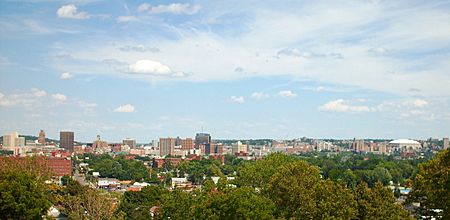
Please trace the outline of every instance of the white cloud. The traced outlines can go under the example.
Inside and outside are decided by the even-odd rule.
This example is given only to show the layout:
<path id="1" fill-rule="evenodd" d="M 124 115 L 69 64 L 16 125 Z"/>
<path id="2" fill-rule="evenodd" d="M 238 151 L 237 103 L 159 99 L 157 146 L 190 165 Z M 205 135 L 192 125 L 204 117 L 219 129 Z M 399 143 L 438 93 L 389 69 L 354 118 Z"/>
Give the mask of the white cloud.
<path id="1" fill-rule="evenodd" d="M 138 19 L 137 17 L 133 16 L 118 16 L 116 20 L 120 23 L 127 22 L 137 21 Z"/>
<path id="2" fill-rule="evenodd" d="M 130 73 L 142 74 L 159 75 L 168 75 L 172 72 L 168 66 L 164 65 L 157 61 L 149 60 L 140 60 L 135 63 L 130 65 L 129 67 Z"/>
<path id="3" fill-rule="evenodd" d="M 73 78 L 73 75 L 72 74 L 68 72 L 65 72 L 60 75 L 60 79 L 65 80 Z"/>
<path id="4" fill-rule="evenodd" d="M 155 53 L 161 51 L 158 48 L 154 47 L 150 47 L 140 44 L 136 45 L 127 45 L 117 48 L 120 50 L 126 52 L 132 51 L 139 52 L 153 52 Z"/>
<path id="5" fill-rule="evenodd" d="M 57 10 L 57 14 L 59 18 L 80 19 L 86 19 L 90 18 L 90 15 L 86 12 L 78 12 L 76 6 L 72 4 L 68 4 L 70 5 L 65 5 L 61 7 Z"/>
<path id="6" fill-rule="evenodd" d="M 140 5 L 139 5 L 137 10 L 140 12 L 143 12 L 148 10 L 151 9 L 152 6 L 148 3 L 144 3 Z"/>
<path id="7" fill-rule="evenodd" d="M 59 102 L 63 102 L 67 100 L 67 97 L 65 95 L 58 93 L 54 94 L 52 96 L 53 99 Z"/>
<path id="8" fill-rule="evenodd" d="M 404 107 L 405 106 L 408 106 L 420 108 L 424 107 L 428 105 L 428 102 L 426 100 L 420 99 L 415 99 L 411 100 L 408 100 L 403 102 Z"/>
<path id="9" fill-rule="evenodd" d="M 371 48 L 368 50 L 370 53 L 379 54 L 384 54 L 389 52 L 388 50 L 382 47 L 378 47 L 376 48 Z"/>
<path id="10" fill-rule="evenodd" d="M 319 110 L 322 111 L 327 111 L 346 112 L 370 112 L 371 110 L 372 109 L 367 106 L 361 105 L 351 105 L 346 101 L 342 99 L 338 99 L 333 101 L 328 102 L 321 106 L 319 106 Z"/>
<path id="11" fill-rule="evenodd" d="M 297 94 L 289 90 L 282 90 L 284 91 L 280 91 L 278 94 L 278 96 L 283 97 L 281 98 L 286 98 L 291 99 L 297 97 Z"/>
<path id="12" fill-rule="evenodd" d="M 45 97 L 47 95 L 46 91 L 37 89 L 32 89 L 33 93 L 35 97 Z"/>
<path id="13" fill-rule="evenodd" d="M 25 92 L 15 93 L 8 95 L 6 95 L 2 93 L 0 93 L 0 107 L 6 107 L 25 106 L 32 106 L 39 102 L 38 101 L 42 100 L 42 98 L 47 96 L 47 92 L 46 91 L 35 88 Z"/>
<path id="14" fill-rule="evenodd" d="M 161 4 L 157 6 L 153 6 L 147 3 L 143 3 L 138 7 L 138 11 L 141 12 L 148 11 L 155 14 L 163 13 L 182 14 L 186 14 L 191 15 L 197 13 L 201 8 L 201 6 L 197 5 L 192 5 L 185 3 L 174 3 L 166 5 Z"/>
<path id="15" fill-rule="evenodd" d="M 251 95 L 252 98 L 260 100 L 263 99 L 269 98 L 269 95 L 263 92 L 253 92 Z"/>
<path id="16" fill-rule="evenodd" d="M 231 101 L 229 102 L 241 104 L 245 102 L 245 100 L 243 96 L 231 96 L 229 100 Z"/>
<path id="17" fill-rule="evenodd" d="M 124 104 L 126 105 L 122 105 L 113 110 L 115 112 L 126 113 L 130 113 L 135 112 L 135 109 L 133 105 L 129 104 Z"/>

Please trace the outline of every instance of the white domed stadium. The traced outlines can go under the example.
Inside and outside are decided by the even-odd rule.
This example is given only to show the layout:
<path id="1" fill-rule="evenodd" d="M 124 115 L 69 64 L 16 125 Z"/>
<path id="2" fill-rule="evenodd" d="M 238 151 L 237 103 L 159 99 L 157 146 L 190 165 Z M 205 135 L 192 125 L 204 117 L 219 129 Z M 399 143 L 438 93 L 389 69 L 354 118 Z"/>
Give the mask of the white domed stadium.
<path id="1" fill-rule="evenodd" d="M 418 142 L 414 140 L 406 139 L 399 139 L 389 142 L 389 144 L 393 149 L 394 149 L 398 151 L 409 151 L 414 150 L 414 151 L 418 150 L 422 147 L 421 143 Z"/>

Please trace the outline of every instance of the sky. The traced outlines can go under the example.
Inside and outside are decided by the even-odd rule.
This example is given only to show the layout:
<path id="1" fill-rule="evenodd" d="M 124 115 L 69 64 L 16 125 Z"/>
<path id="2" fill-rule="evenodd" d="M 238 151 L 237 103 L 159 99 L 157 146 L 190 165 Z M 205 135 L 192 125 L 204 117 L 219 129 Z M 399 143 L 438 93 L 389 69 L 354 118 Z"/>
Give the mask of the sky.
<path id="1" fill-rule="evenodd" d="M 199 1 L 49 0 L 2 0 L 0 6 L 0 135 L 17 131 L 21 134 L 38 135 L 40 129 L 44 129 L 48 137 L 58 139 L 60 130 L 73 130 L 77 141 L 93 141 L 97 134 L 107 141 L 120 141 L 128 136 L 142 143 L 166 136 L 194 137 L 197 132 L 210 132 L 213 139 L 240 139 L 261 138 L 288 139 L 306 136 L 316 138 L 440 138 L 450 136 L 450 1 L 393 1 L 371 0 L 319 1 Z"/>

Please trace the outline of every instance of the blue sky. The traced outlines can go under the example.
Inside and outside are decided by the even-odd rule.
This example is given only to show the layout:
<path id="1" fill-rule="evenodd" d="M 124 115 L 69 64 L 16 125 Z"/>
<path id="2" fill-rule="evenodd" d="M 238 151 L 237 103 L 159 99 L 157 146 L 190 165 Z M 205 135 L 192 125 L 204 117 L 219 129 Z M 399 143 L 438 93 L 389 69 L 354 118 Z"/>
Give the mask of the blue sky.
<path id="1" fill-rule="evenodd" d="M 213 138 L 270 138 L 281 139 L 307 136 L 318 138 L 419 138 L 450 136 L 450 1 L 393 1 L 371 0 L 363 1 L 217 1 L 121 1 L 81 0 L 76 1 L 28 0 L 20 1 L 6 0 L 0 2 L 0 121 L 0 132 L 4 134 L 17 131 L 23 134 L 38 134 L 39 129 L 45 129 L 48 137 L 57 138 L 60 130 L 73 130 L 77 140 L 92 141 L 98 133 L 107 141 L 119 141 L 126 137 L 136 138 L 140 143 L 165 136 L 192 137 L 202 129 L 211 133 Z"/>

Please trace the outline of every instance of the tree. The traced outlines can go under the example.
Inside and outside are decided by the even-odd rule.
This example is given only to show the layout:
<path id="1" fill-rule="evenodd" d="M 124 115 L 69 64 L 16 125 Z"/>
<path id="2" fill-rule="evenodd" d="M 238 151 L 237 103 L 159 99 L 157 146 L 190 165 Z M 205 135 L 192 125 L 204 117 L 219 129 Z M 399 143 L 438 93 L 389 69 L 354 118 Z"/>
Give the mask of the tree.
<path id="1" fill-rule="evenodd" d="M 433 159 L 419 165 L 419 170 L 412 182 L 412 190 L 409 195 L 408 202 L 417 202 L 421 204 L 417 212 L 417 214 L 425 216 L 436 217 L 434 218 L 450 219 L 450 177 L 449 179 L 450 171 L 450 150 L 447 149 L 440 153 Z M 442 210 L 442 212 L 435 212 L 436 208 Z"/>
<path id="2" fill-rule="evenodd" d="M 50 198 L 47 194 L 47 184 L 44 182 L 50 178 L 50 172 L 44 161 L 35 157 L 29 158 L 0 158 L 0 214 L 2 219 L 39 219 L 43 214 L 44 216 L 51 205 Z"/>
<path id="3" fill-rule="evenodd" d="M 293 162 L 298 160 L 294 157 L 289 156 L 279 153 L 273 153 L 261 160 L 255 161 L 257 162 L 245 163 L 238 168 L 238 177 L 236 182 L 240 186 L 247 186 L 262 189 L 266 188 L 273 174 L 277 171 L 279 167 Z"/>
<path id="4" fill-rule="evenodd" d="M 142 190 L 137 192 L 129 191 L 125 192 L 120 203 L 119 210 L 124 213 L 126 219 L 151 219 L 150 208 L 154 206 L 160 205 L 163 196 L 169 193 L 167 189 L 157 186 L 147 186 L 140 189 Z"/>
<path id="5" fill-rule="evenodd" d="M 408 212 L 403 209 L 399 204 L 396 204 L 396 200 L 393 193 L 389 188 L 385 187 L 379 182 L 371 189 L 368 187 L 367 183 L 363 182 L 357 185 L 355 194 L 358 206 L 358 219 L 412 219 Z"/>
<path id="6" fill-rule="evenodd" d="M 95 189 L 92 189 L 86 186 L 83 186 L 81 192 L 74 196 L 69 194 L 65 198 L 63 204 L 63 208 L 62 213 L 66 214 L 70 219 L 98 219 L 103 220 L 116 219 L 120 216 L 115 215 L 117 201 L 110 194 L 99 191 Z"/>
<path id="7" fill-rule="evenodd" d="M 271 200 L 262 196 L 262 195 L 255 192 L 254 189 L 247 187 L 232 189 L 222 193 L 210 193 L 203 201 L 201 205 L 197 207 L 195 218 L 198 219 L 274 219 L 275 206 Z"/>

